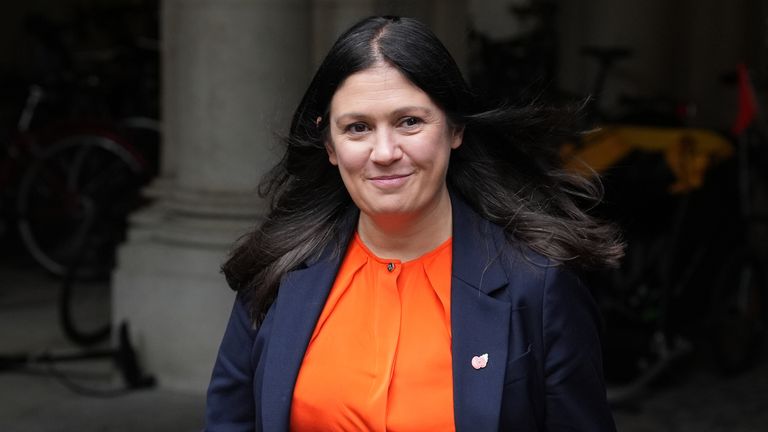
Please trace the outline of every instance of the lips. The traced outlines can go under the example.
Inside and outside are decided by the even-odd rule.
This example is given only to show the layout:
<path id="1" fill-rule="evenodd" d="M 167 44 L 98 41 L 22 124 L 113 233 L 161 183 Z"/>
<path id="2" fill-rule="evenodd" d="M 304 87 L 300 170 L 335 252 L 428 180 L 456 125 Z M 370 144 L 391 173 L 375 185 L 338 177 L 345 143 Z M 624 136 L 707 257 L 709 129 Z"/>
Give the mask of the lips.
<path id="1" fill-rule="evenodd" d="M 401 186 L 406 183 L 411 175 L 410 173 L 408 174 L 398 174 L 370 177 L 369 181 L 376 186 L 382 189 L 393 189 Z"/>

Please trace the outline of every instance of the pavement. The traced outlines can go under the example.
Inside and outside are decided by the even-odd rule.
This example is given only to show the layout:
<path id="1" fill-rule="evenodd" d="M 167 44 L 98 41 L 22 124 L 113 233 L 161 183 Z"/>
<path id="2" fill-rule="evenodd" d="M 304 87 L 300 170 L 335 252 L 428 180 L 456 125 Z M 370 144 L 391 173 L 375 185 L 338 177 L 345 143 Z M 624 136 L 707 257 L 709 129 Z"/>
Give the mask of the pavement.
<path id="1" fill-rule="evenodd" d="M 20 370 L 0 373 L 0 432 L 71 432 L 200 431 L 203 425 L 204 399 L 202 395 L 185 394 L 159 389 L 125 392 L 117 369 L 110 360 L 97 359 L 31 367 Z M 654 387 L 635 403 L 613 411 L 619 432 L 768 432 L 768 362 L 764 359 L 747 373 L 727 378 L 719 375 L 705 358 L 692 357 L 662 384 Z M 0 356 L 17 352 L 64 354 L 82 352 L 80 348 L 68 341 L 58 323 L 57 302 L 59 281 L 41 271 L 27 259 L 1 254 L 0 259 Z M 79 285 L 75 294 L 75 315 L 81 328 L 92 329 L 109 320 L 109 284 L 103 282 Z"/>
<path id="2" fill-rule="evenodd" d="M 110 359 L 96 359 L 44 364 L 16 371 L 0 373 L 0 432 L 72 432 L 200 431 L 203 427 L 204 397 L 200 395 L 178 393 L 160 389 L 126 391 L 119 370 Z M 46 274 L 25 259 L 5 259 L 0 261 L 0 357 L 15 353 L 64 355 L 82 353 L 82 348 L 68 341 L 59 323 L 57 305 L 60 281 Z M 75 301 L 73 311 L 80 330 L 94 330 L 109 321 L 109 284 L 103 283 L 78 284 L 73 293 Z M 109 349 L 109 342 L 93 347 L 89 347 L 89 351 Z"/>

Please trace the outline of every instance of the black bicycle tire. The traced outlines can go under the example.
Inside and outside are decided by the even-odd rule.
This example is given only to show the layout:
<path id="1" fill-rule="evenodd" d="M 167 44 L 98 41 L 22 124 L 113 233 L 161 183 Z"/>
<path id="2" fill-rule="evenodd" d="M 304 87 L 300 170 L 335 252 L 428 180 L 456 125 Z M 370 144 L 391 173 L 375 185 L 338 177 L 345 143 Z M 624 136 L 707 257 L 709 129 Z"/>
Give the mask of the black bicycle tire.
<path id="1" fill-rule="evenodd" d="M 85 133 L 68 136 L 56 141 L 46 148 L 31 166 L 25 171 L 21 181 L 16 202 L 17 219 L 16 224 L 22 243 L 33 259 L 50 273 L 59 276 L 64 276 L 67 272 L 68 265 L 53 257 L 42 248 L 33 228 L 33 224 L 29 219 L 29 207 L 34 186 L 45 169 L 45 164 L 68 151 L 85 151 L 93 149 L 99 149 L 112 154 L 139 178 L 143 173 L 144 168 L 141 160 L 133 154 L 125 144 L 119 142 L 117 138 L 106 135 L 91 133 Z M 78 177 L 77 169 L 82 169 L 82 165 L 68 168 L 67 178 Z"/>

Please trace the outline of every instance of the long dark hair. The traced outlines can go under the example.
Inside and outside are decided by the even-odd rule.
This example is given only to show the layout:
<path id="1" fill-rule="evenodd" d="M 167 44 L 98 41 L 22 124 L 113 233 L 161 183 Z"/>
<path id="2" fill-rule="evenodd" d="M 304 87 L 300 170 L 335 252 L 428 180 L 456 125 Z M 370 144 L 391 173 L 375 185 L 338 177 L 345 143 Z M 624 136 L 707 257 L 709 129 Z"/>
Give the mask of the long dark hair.
<path id="1" fill-rule="evenodd" d="M 356 222 L 357 210 L 345 188 L 337 168 L 329 163 L 324 144 L 330 102 L 337 89 L 348 76 L 381 63 L 395 67 L 442 108 L 453 125 L 464 128 L 463 144 L 452 153 L 447 176 L 448 187 L 467 201 L 480 215 L 504 228 L 509 238 L 559 262 L 578 268 L 589 268 L 616 264 L 623 253 L 623 247 L 614 228 L 591 217 L 586 210 L 600 199 L 600 190 L 595 183 L 560 169 L 555 145 L 573 132 L 571 117 L 534 104 L 488 108 L 471 92 L 449 52 L 425 25 L 414 19 L 393 17 L 371 17 L 360 22 L 340 36 L 317 71 L 294 115 L 289 134 L 284 140 L 287 148 L 282 159 L 262 181 L 258 192 L 271 203 L 267 218 L 236 247 L 222 269 L 230 286 L 247 296 L 255 321 L 260 321 L 276 295 L 281 277 L 329 248 L 340 254 L 345 246 L 344 241 Z"/>

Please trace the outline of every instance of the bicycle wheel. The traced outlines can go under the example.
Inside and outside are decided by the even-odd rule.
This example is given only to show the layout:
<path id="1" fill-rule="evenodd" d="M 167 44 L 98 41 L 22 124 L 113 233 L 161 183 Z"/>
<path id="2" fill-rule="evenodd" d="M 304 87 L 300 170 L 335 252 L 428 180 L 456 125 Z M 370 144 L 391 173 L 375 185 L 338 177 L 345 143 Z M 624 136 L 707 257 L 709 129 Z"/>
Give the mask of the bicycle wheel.
<path id="1" fill-rule="evenodd" d="M 123 239 L 127 215 L 139 204 L 140 189 L 145 179 L 143 162 L 115 138 L 105 135 L 83 134 L 68 137 L 52 144 L 24 174 L 17 199 L 18 227 L 23 244 L 36 261 L 53 274 L 64 275 L 70 266 L 77 265 L 77 277 L 94 278 L 107 276 L 113 264 L 115 247 Z"/>

